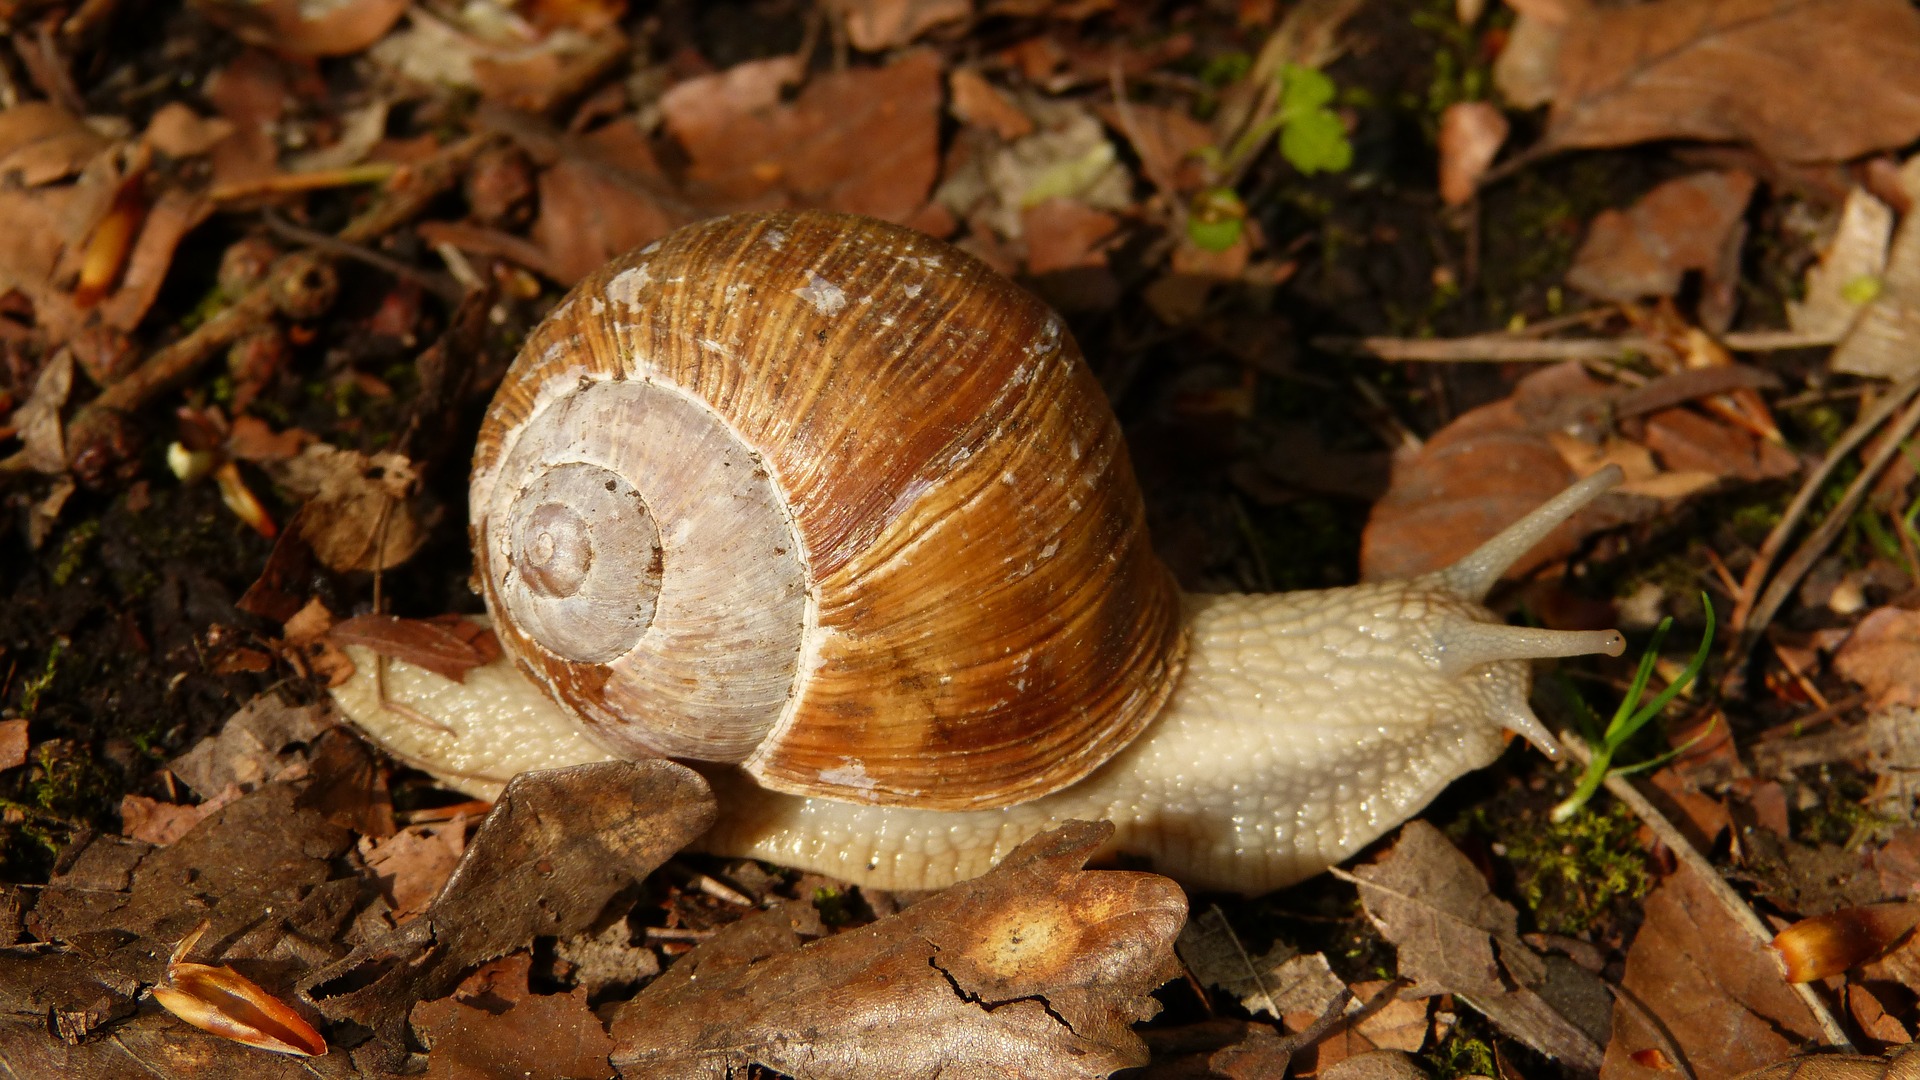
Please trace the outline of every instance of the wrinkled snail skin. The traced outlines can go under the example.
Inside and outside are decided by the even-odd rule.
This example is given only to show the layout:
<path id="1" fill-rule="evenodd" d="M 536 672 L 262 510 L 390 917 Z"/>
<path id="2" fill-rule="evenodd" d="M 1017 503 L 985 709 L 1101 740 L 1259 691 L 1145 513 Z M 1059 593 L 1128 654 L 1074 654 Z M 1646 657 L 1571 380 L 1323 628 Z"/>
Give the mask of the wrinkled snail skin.
<path id="1" fill-rule="evenodd" d="M 1449 569 L 1410 580 L 1278 595 L 1180 595 L 1151 551 L 1119 428 L 1058 319 L 1032 298 L 946 246 L 889 225 L 803 212 L 733 218 L 692 227 L 587 279 L 530 340 L 499 393 L 476 452 L 473 534 L 482 589 L 507 656 L 455 683 L 395 660 L 385 665 L 383 707 L 368 652 L 351 649 L 360 671 L 334 694 L 347 716 L 398 757 L 484 797 L 521 770 L 656 753 L 694 761 L 715 785 L 721 819 L 699 846 L 888 888 L 936 888 L 984 871 L 1025 838 L 1069 818 L 1114 820 L 1113 847 L 1195 887 L 1254 893 L 1292 883 L 1339 861 L 1419 810 L 1451 781 L 1497 757 L 1510 731 L 1553 751 L 1526 702 L 1531 658 L 1620 651 L 1619 634 L 1508 628 L 1482 605 L 1501 571 L 1617 478 L 1606 472 L 1582 480 Z"/>

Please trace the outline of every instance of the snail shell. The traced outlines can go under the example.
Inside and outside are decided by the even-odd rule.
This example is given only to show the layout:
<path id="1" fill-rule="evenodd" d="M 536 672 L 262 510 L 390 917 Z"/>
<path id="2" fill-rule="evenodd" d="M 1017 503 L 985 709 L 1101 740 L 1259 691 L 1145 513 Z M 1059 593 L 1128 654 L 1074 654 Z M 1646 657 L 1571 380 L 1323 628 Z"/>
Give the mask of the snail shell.
<path id="1" fill-rule="evenodd" d="M 907 229 L 850 216 L 805 212 L 727 217 L 684 229 L 589 276 L 533 335 L 500 390 L 479 438 L 471 490 L 479 580 L 503 646 L 611 752 L 737 763 L 767 789 L 858 802 L 954 810 L 1016 805 L 1076 782 L 1127 744 L 1162 706 L 1186 649 L 1175 583 L 1151 551 L 1123 440 L 1103 395 L 1056 316 L 1030 295 L 950 247 Z"/>

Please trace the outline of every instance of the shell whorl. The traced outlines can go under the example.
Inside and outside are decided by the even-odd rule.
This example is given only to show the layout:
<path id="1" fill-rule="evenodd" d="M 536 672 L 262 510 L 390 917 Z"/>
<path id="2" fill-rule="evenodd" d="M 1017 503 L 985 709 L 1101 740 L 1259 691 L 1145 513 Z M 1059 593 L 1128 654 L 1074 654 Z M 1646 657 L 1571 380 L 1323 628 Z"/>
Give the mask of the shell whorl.
<path id="1" fill-rule="evenodd" d="M 1126 744 L 1160 709 L 1186 647 L 1173 582 L 1148 547 L 1141 504 L 1116 422 L 1069 336 L 1045 305 L 959 252 L 912 231 L 835 214 L 791 213 L 729 217 L 691 226 L 588 277 L 530 338 L 496 398 L 478 444 L 471 496 L 480 581 L 504 646 L 610 750 L 737 762 L 771 789 L 857 801 L 957 809 L 1015 804 L 1075 782 Z"/>

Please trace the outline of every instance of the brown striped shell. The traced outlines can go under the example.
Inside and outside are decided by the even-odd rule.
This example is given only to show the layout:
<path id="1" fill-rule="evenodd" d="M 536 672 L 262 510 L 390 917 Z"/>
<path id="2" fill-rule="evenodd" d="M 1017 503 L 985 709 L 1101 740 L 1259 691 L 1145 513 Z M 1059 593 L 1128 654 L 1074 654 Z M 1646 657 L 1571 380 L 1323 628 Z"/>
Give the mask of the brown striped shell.
<path id="1" fill-rule="evenodd" d="M 910 230 L 855 217 L 802 212 L 732 216 L 690 226 L 589 276 L 533 333 L 497 395 L 479 439 L 472 483 L 473 539 L 486 601 L 505 647 L 611 751 L 738 763 L 769 789 L 862 802 L 964 810 L 1021 803 L 1077 781 L 1133 738 L 1163 704 L 1186 648 L 1175 585 L 1149 548 L 1142 508 L 1118 425 L 1065 327 L 1041 302 L 957 250 Z"/>

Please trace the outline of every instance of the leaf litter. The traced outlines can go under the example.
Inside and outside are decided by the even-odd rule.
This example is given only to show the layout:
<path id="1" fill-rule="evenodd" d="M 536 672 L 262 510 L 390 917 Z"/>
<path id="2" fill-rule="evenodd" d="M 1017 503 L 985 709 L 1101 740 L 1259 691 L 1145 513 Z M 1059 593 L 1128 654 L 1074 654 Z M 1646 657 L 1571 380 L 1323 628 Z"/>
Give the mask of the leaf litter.
<path id="1" fill-rule="evenodd" d="M 1912 9 L 1880 0 L 1665 0 L 1626 8 L 1527 0 L 1510 30 L 1465 4 L 1436 24 L 1343 3 L 1176 5 L 1175 17 L 1098 2 L 764 4 L 776 32 L 752 42 L 611 4 L 237 6 L 206 0 L 157 34 L 195 73 L 121 109 L 116 37 L 90 37 L 100 4 L 10 57 L 0 91 L 0 207 L 17 241 L 0 260 L 0 393 L 21 556 L 45 561 L 0 640 L 0 795 L 9 844 L 40 843 L 51 870 L 0 892 L 0 1052 L 16 1070 L 281 1075 L 288 1062 L 182 1026 L 147 1001 L 169 971 L 230 970 L 334 1039 L 319 1075 L 423 1066 L 430 1075 L 645 1072 L 654 1061 L 755 1061 L 807 1075 L 860 1074 L 863 1042 L 952 1019 L 909 1049 L 928 1070 L 1102 1071 L 1145 1060 L 1129 1022 L 1149 1011 L 1184 904 L 1164 879 L 1080 870 L 1082 838 L 1056 836 L 995 876 L 913 903 L 746 867 L 655 870 L 702 820 L 698 778 L 612 766 L 520 784 L 489 814 L 390 770 L 306 701 L 375 654 L 460 675 L 490 655 L 457 598 L 458 516 L 462 428 L 557 285 L 694 217 L 745 207 L 805 204 L 875 213 L 952 239 L 1064 307 L 1127 417 L 1161 541 L 1190 589 L 1342 582 L 1351 547 L 1272 559 L 1258 537 L 1299 507 L 1346 499 L 1369 577 L 1434 568 L 1578 475 L 1619 463 L 1629 482 L 1522 565 L 1524 604 L 1541 622 L 1606 624 L 1692 596 L 1630 553 L 1686 548 L 1686 579 L 1738 589 L 1770 485 L 1808 473 L 1832 434 L 1912 369 L 1911 187 L 1897 157 L 1920 134 Z M 1147 1029 L 1159 1065 L 1207 1076 L 1489 1074 L 1551 1069 L 1716 1074 L 1833 1037 L 1762 963 L 1667 858 L 1694 842 L 1773 916 L 1856 927 L 1831 1003 L 1863 1048 L 1911 1037 L 1916 948 L 1891 942 L 1913 888 L 1910 832 L 1920 759 L 1907 735 L 1913 473 L 1894 462 L 1797 608 L 1762 629 L 1749 680 L 1711 711 L 1734 730 L 1654 774 L 1695 840 L 1646 827 L 1658 887 L 1638 924 L 1609 918 L 1565 938 L 1523 932 L 1548 915 L 1502 903 L 1515 859 L 1454 819 L 1463 854 L 1417 824 L 1357 876 L 1370 945 L 1241 949 L 1248 912 L 1209 908 L 1180 941 L 1193 986 L 1159 991 L 1178 1027 Z M 148 567 L 99 510 L 196 499 L 145 450 L 175 437 L 231 507 L 193 528 L 283 529 L 273 545 Z M 103 740 L 80 718 L 126 709 L 91 658 L 161 657 L 166 718 Z M 1013 921 L 1070 939 L 1029 982 L 965 963 Z M 627 847 L 606 795 L 636 789 L 666 816 L 644 850 Z M 1301 329 L 1354 324 L 1377 361 L 1327 360 Z M 1431 85 L 1381 84 L 1371 57 L 1403 55 L 1411 21 Z M 1088 933 L 1072 906 L 1091 897 L 1134 906 L 1126 932 Z M 62 801 L 89 767 L 128 780 L 88 815 Z M 1561 778 L 1508 760 L 1495 799 L 1520 802 Z M 706 869 L 736 877 L 766 910 L 748 917 L 695 883 Z M 1515 209 L 1544 186 L 1564 199 L 1503 250 Z M 1570 360 L 1530 376 L 1424 360 Z M 1582 162 L 1629 163 L 1597 197 L 1572 178 Z M 1232 481 L 1210 490 L 1170 467 L 1198 453 Z M 1387 189 L 1457 209 L 1423 218 L 1377 199 Z M 1389 941 L 1407 986 L 1353 959 Z M 1637 588 L 1596 587 L 1593 568 L 1626 557 Z M 1502 268 L 1556 250 L 1514 287 Z M 1352 892 L 1329 926 L 1362 927 Z M 1430 140 L 1383 156 L 1394 129 Z M 1627 985 L 1609 1020 L 1598 984 Z M 79 618 L 82 590 L 118 590 Z M 1898 1060 L 1825 1058 L 1884 1073 Z M 742 995 L 716 1004 L 692 975 Z M 191 959 L 171 952 L 205 918 Z M 1570 312 L 1563 285 L 1601 303 Z M 663 1042 L 690 1015 L 708 1027 Z M 1544 104 L 1544 129 L 1513 111 Z"/>

